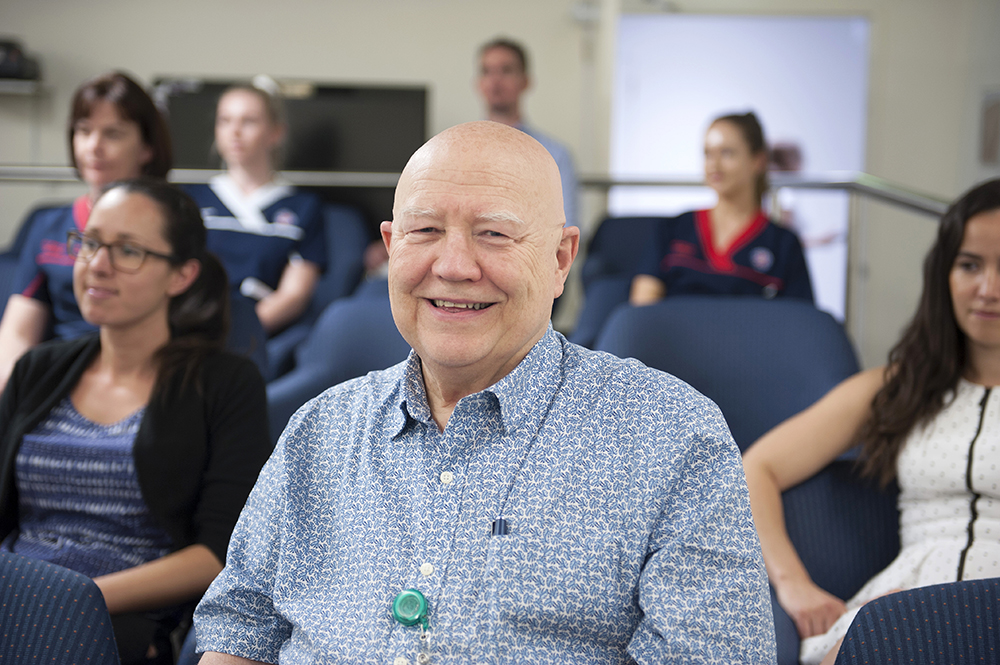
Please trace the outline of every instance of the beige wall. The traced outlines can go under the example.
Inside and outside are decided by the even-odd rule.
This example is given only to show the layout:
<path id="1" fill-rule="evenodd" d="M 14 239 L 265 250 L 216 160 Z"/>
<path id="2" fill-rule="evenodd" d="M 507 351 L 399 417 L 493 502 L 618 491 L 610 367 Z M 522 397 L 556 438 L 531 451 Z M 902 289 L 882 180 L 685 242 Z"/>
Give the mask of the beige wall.
<path id="1" fill-rule="evenodd" d="M 0 32 L 16 36 L 42 60 L 47 91 L 39 99 L 0 96 L 0 163 L 66 164 L 64 120 L 70 94 L 79 81 L 113 67 L 127 68 L 147 80 L 159 75 L 248 76 L 259 73 L 339 82 L 427 84 L 430 88 L 430 132 L 481 116 L 473 88 L 475 46 L 500 32 L 521 39 L 531 49 L 536 87 L 526 102 L 530 119 L 575 149 L 582 172 L 605 172 L 616 16 L 647 5 L 644 0 L 594 0 L 601 21 L 591 25 L 573 18 L 576 0 L 366 0 L 290 0 L 263 2 L 228 0 L 177 0 L 155 3 L 120 0 L 3 0 L 0 4 Z M 667 4 L 689 13 L 845 14 L 868 16 L 871 21 L 871 65 L 867 168 L 870 173 L 943 197 L 953 197 L 975 181 L 996 173 L 977 165 L 975 146 L 982 93 L 1000 88 L 999 2 L 992 0 L 681 0 Z M 878 364 L 912 310 L 919 290 L 919 262 L 933 236 L 934 222 L 878 205 L 867 206 L 867 231 L 856 238 L 864 262 L 853 266 L 852 316 L 865 365 Z M 8 237 L 25 211 L 40 197 L 72 195 L 79 188 L 0 185 L 0 241 Z M 590 217 L 597 215 L 601 197 L 590 196 Z"/>

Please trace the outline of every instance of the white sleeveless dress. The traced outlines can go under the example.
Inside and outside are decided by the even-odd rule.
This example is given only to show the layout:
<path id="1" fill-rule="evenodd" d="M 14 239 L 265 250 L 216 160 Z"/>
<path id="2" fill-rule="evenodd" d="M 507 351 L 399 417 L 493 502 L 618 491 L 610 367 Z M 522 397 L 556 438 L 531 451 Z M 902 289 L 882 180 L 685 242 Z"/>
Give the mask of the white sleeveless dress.
<path id="1" fill-rule="evenodd" d="M 916 429 L 910 434 L 897 460 L 898 471 L 901 551 L 894 561 L 865 585 L 847 604 L 848 610 L 826 633 L 803 640 L 800 652 L 801 663 L 818 663 L 845 633 L 860 607 L 870 600 L 893 591 L 969 579 L 1000 577 L 1000 387 L 989 389 L 962 379 L 957 386 L 955 399 L 926 427 Z"/>

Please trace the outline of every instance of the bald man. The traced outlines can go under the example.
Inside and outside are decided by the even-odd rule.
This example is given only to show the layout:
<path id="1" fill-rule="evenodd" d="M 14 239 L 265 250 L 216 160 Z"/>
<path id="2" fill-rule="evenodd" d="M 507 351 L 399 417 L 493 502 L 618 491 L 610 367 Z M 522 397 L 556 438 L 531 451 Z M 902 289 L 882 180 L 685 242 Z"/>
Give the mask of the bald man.
<path id="1" fill-rule="evenodd" d="M 402 364 L 329 389 L 294 415 L 256 485 L 231 540 L 226 568 L 208 591 L 196 614 L 199 649 L 211 651 L 202 662 L 431 663 L 770 663 L 776 657 L 769 594 L 738 451 L 716 406 L 669 374 L 570 344 L 548 324 L 553 299 L 560 294 L 578 247 L 579 230 L 564 226 L 558 169 L 543 147 L 525 134 L 495 122 L 455 126 L 432 139 L 411 158 L 397 186 L 392 219 L 380 227 L 389 255 L 389 288 L 394 321 L 414 350 Z"/>

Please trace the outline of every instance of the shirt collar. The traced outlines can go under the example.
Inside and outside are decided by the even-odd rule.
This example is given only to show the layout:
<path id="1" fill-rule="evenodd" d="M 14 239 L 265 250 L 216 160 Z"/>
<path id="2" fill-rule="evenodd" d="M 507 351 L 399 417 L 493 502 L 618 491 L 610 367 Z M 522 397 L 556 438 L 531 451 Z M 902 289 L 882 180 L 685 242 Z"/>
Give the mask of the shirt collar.
<path id="1" fill-rule="evenodd" d="M 499 381 L 482 392 L 493 396 L 499 405 L 503 427 L 509 434 L 540 419 L 551 402 L 551 398 L 561 380 L 562 337 L 549 325 L 545 334 L 514 369 Z M 415 351 L 411 351 L 403 370 L 397 395 L 399 419 L 391 428 L 393 438 L 399 436 L 408 425 L 416 421 L 433 424 L 425 390 L 419 357 Z"/>

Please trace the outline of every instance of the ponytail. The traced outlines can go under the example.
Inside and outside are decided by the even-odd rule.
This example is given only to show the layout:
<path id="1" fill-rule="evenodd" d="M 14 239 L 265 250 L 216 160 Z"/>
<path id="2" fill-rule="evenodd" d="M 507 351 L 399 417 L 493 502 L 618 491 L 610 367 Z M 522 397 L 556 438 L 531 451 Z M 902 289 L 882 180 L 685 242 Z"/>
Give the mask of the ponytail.
<path id="1" fill-rule="evenodd" d="M 169 342 L 157 351 L 159 370 L 154 393 L 161 394 L 164 387 L 178 374 L 182 375 L 182 388 L 195 379 L 203 361 L 208 355 L 224 348 L 229 328 L 229 287 L 226 272 L 220 261 L 206 250 L 207 233 L 197 204 L 182 190 L 161 180 L 144 177 L 111 183 L 104 191 L 119 189 L 144 196 L 157 204 L 163 216 L 162 235 L 172 248 L 170 263 L 176 267 L 196 259 L 200 264 L 200 270 L 194 282 L 183 292 L 171 298 L 168 309 Z"/>
<path id="2" fill-rule="evenodd" d="M 762 153 L 767 154 L 768 149 L 762 126 L 754 112 L 750 111 L 744 114 L 733 114 L 720 116 L 714 119 L 711 124 L 713 125 L 719 122 L 727 122 L 735 126 L 740 132 L 747 144 L 751 154 L 755 156 Z M 759 206 L 770 185 L 766 166 L 757 176 L 755 183 L 755 199 Z"/>

